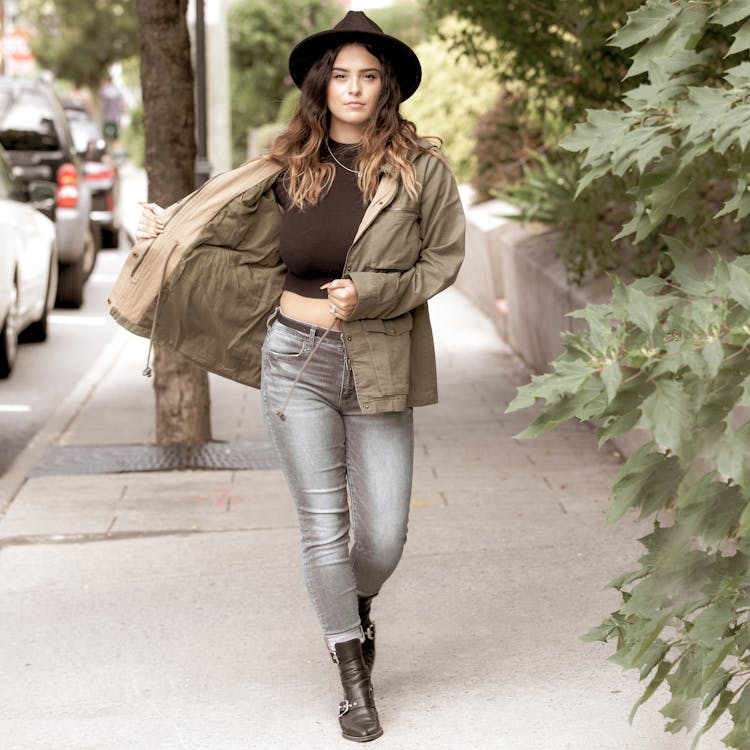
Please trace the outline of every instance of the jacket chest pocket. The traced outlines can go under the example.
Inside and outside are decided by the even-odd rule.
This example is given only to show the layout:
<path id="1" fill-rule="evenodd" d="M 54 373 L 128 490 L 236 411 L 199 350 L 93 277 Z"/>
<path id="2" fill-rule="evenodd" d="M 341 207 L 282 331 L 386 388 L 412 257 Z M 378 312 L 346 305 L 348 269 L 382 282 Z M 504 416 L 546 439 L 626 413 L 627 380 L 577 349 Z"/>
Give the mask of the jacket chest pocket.
<path id="1" fill-rule="evenodd" d="M 411 345 L 411 332 L 413 325 L 413 315 L 409 312 L 395 318 L 385 320 L 381 319 L 365 319 L 361 321 L 364 329 L 374 371 L 377 375 L 378 383 L 383 396 L 403 395 L 409 392 L 409 381 Z"/>
<path id="2" fill-rule="evenodd" d="M 421 230 L 420 213 L 417 207 L 397 206 L 391 206 L 381 214 L 375 227 L 377 232 L 376 254 L 368 260 L 368 267 L 374 270 L 397 270 L 404 271 L 414 266 L 418 259 L 421 246 Z"/>

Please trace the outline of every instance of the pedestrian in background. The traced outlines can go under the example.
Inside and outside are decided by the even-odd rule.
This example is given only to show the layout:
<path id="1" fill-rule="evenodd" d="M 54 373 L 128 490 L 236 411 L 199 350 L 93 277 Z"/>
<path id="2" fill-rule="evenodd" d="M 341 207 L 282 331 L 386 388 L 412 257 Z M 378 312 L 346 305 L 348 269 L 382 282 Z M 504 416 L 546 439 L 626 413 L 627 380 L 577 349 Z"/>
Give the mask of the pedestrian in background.
<path id="1" fill-rule="evenodd" d="M 102 124 L 102 131 L 104 136 L 108 143 L 116 145 L 119 139 L 119 134 L 120 122 L 123 112 L 123 96 L 121 92 L 118 88 L 112 81 L 110 77 L 106 77 L 101 85 L 99 93 L 100 97 Z"/>
<path id="2" fill-rule="evenodd" d="M 290 53 L 290 73 L 302 92 L 298 110 L 269 153 L 213 180 L 167 211 L 148 203 L 140 220 L 137 243 L 111 296 L 112 315 L 130 330 L 171 346 L 212 371 L 261 387 L 265 420 L 298 512 L 305 581 L 329 651 L 339 669 L 344 695 L 338 713 L 344 738 L 362 742 L 382 735 L 371 682 L 375 653 L 375 630 L 370 614 L 372 601 L 398 564 L 406 540 L 413 468 L 413 407 L 437 402 L 435 355 L 426 300 L 453 283 L 464 255 L 464 221 L 456 183 L 435 143 L 418 137 L 414 125 L 400 116 L 399 104 L 416 90 L 422 77 L 419 60 L 406 44 L 386 34 L 362 12 L 350 12 L 335 27 L 303 39 Z"/>

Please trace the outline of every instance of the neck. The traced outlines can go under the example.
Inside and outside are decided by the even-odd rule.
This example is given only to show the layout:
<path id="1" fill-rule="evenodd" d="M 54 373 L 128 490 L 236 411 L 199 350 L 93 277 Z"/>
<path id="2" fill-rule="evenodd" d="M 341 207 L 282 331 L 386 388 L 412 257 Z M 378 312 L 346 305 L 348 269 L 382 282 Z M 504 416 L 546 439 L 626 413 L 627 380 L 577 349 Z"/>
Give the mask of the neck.
<path id="1" fill-rule="evenodd" d="M 348 144 L 356 144 L 361 142 L 364 130 L 362 127 L 337 123 L 332 123 L 329 129 L 329 138 L 337 143 Z"/>

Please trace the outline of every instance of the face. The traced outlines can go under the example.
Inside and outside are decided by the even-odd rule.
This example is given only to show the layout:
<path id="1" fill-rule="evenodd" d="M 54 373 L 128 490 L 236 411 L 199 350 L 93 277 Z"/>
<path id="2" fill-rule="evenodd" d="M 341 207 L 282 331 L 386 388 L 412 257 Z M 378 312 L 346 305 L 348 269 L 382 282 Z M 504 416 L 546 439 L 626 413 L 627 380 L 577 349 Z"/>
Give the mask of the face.
<path id="1" fill-rule="evenodd" d="M 355 143 L 359 141 L 368 122 L 373 117 L 382 85 L 381 66 L 377 58 L 360 45 L 350 44 L 343 47 L 336 56 L 327 89 L 326 102 L 330 115 L 329 135 L 333 140 L 343 143 Z"/>

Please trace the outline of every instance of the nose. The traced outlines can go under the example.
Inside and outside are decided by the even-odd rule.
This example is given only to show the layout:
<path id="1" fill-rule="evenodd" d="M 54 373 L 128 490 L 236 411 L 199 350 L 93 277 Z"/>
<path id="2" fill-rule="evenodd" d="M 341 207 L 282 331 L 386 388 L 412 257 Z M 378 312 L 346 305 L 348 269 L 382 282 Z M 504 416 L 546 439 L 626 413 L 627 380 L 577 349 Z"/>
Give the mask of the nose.
<path id="1" fill-rule="evenodd" d="M 355 75 L 349 76 L 348 86 L 348 90 L 350 94 L 355 94 L 359 92 L 361 84 L 360 83 L 359 76 Z"/>

